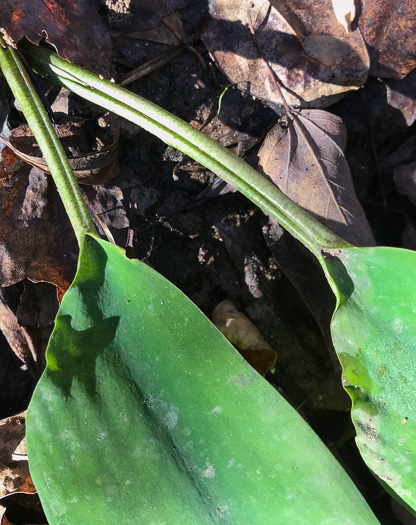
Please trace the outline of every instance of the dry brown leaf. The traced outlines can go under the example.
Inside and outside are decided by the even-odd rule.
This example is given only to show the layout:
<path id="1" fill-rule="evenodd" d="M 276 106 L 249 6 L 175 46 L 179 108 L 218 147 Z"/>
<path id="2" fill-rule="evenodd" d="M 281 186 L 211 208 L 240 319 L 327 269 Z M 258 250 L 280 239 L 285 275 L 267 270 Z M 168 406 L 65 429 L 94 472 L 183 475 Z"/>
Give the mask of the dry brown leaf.
<path id="1" fill-rule="evenodd" d="M 412 0 L 363 0 L 360 24 L 364 37 L 369 46 L 371 62 L 371 74 L 378 77 L 387 78 L 402 78 L 416 67 L 416 3 Z"/>
<path id="2" fill-rule="evenodd" d="M 416 88 L 416 68 L 404 78 L 397 80 L 388 80 L 384 81 L 387 89 L 387 100 L 390 105 L 400 111 L 406 121 L 407 126 L 411 126 L 416 119 L 416 100 L 415 96 Z"/>
<path id="3" fill-rule="evenodd" d="M 248 317 L 238 311 L 234 304 L 230 301 L 223 301 L 215 307 L 212 316 L 212 320 L 215 325 L 221 332 L 236 348 L 248 363 L 261 374 L 264 375 L 275 366 L 277 354 L 263 338 L 258 330 L 248 318 Z"/>
<path id="4" fill-rule="evenodd" d="M 173 46 L 177 46 L 181 44 L 181 41 L 178 36 L 182 39 L 186 37 L 181 18 L 179 12 L 175 12 L 162 18 L 162 22 L 158 27 L 143 31 L 137 31 L 128 34 L 128 37 L 160 43 Z"/>
<path id="5" fill-rule="evenodd" d="M 58 53 L 64 58 L 107 76 L 111 76 L 112 71 L 111 54 L 111 40 L 109 32 L 99 12 L 100 6 L 100 0 L 90 0 L 86 2 L 82 0 L 73 0 L 44 2 L 44 0 L 3 0 L 0 4 L 0 17 L 1 23 L 8 37 L 17 42 L 26 36 L 31 42 L 38 44 L 44 37 L 57 48 Z"/>
<path id="6" fill-rule="evenodd" d="M 36 281 L 46 281 L 54 283 L 66 290 L 72 281 L 76 269 L 77 245 L 61 202 L 50 178 L 39 170 L 22 163 L 12 177 L 0 179 L 0 285 L 9 286 L 26 278 Z M 65 227 L 65 235 L 59 235 L 58 230 Z M 3 150 L 3 162 L 5 150 Z"/>
<path id="7" fill-rule="evenodd" d="M 0 498 L 19 492 L 31 494 L 37 493 L 30 476 L 26 449 L 25 426 L 26 411 L 19 414 L 0 421 Z"/>
<path id="8" fill-rule="evenodd" d="M 57 311 L 59 306 L 56 287 L 49 283 L 33 283 L 26 280 L 11 286 L 0 289 L 0 329 L 6 338 L 12 350 L 27 366 L 33 377 L 38 379 L 43 371 L 45 364 L 44 354 L 53 326 Z"/>
<path id="9" fill-rule="evenodd" d="M 9 286 L 26 278 L 36 282 L 45 281 L 56 284 L 62 290 L 66 290 L 71 283 L 76 270 L 78 248 L 73 231 L 51 177 L 36 167 L 32 168 L 6 146 L 2 152 L 0 167 L 0 286 Z M 82 126 L 86 119 L 72 120 L 59 128 L 67 148 L 78 156 L 73 160 L 74 166 L 84 178 L 92 177 L 107 178 L 114 175 L 114 164 L 116 157 L 116 144 L 105 150 L 102 157 L 99 151 L 84 156 L 79 146 L 88 148 L 89 144 Z M 111 210 L 104 218 L 115 216 L 115 222 L 106 222 L 116 228 L 124 228 L 128 226 L 124 210 L 120 202 L 120 191 L 117 187 L 109 186 L 91 186 L 84 191 L 92 202 L 91 195 L 100 194 L 101 198 L 92 205 L 93 213 L 99 215 Z M 33 157 L 39 157 L 39 150 L 28 127 L 24 125 L 11 131 L 9 140 L 16 149 L 31 157 L 31 162 L 42 162 L 42 158 L 34 161 Z"/>
<path id="10" fill-rule="evenodd" d="M 282 84 L 287 104 L 311 107 L 324 107 L 331 104 L 344 93 L 362 86 L 367 79 L 369 60 L 364 41 L 357 30 L 347 34 L 336 18 L 330 0 L 265 1 L 261 0 L 210 0 L 210 19 L 201 38 L 220 68 L 233 83 L 255 96 L 279 104 L 283 104 L 273 82 L 269 78 L 266 64 L 256 49 L 248 27 L 248 9 L 252 6 L 251 17 L 259 45 L 265 58 Z"/>
<path id="11" fill-rule="evenodd" d="M 340 118 L 321 110 L 304 110 L 274 127 L 267 136 L 259 152 L 259 170 L 268 177 L 289 197 L 307 210 L 325 225 L 346 240 L 358 246 L 374 246 L 375 241 L 361 205 L 356 196 L 350 171 L 343 152 L 346 142 L 346 130 Z"/>
<path id="12" fill-rule="evenodd" d="M 111 144 L 101 150 L 75 156 L 68 156 L 68 160 L 76 178 L 79 183 L 89 185 L 97 185 L 106 182 L 114 177 L 116 173 L 118 156 L 118 139 Z M 28 164 L 39 169 L 45 173 L 50 174 L 50 170 L 45 160 L 37 156 L 29 155 L 20 150 L 7 140 L 2 139 L 10 150 L 11 150 L 21 159 Z"/>

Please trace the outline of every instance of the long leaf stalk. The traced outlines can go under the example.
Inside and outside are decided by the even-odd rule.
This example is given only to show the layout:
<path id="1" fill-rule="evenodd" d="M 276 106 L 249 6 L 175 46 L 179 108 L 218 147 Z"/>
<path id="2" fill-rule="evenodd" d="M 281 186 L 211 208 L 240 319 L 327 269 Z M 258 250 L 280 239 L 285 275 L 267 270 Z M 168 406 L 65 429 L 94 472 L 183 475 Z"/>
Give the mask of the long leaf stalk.
<path id="1" fill-rule="evenodd" d="M 79 244 L 87 233 L 97 234 L 96 230 L 64 151 L 63 147 L 56 134 L 51 121 L 45 109 L 17 52 L 11 46 L 7 46 L 0 35 L 0 67 L 29 125 L 47 163 L 76 235 Z"/>
<path id="2" fill-rule="evenodd" d="M 246 196 L 277 221 L 322 261 L 322 250 L 352 246 L 323 225 L 290 199 L 276 186 L 228 150 L 169 112 L 141 97 L 78 66 L 63 60 L 47 48 L 26 43 L 22 47 L 22 52 L 35 71 L 86 99 L 111 111 L 135 123 L 158 137 L 166 143 L 185 153 L 215 173 Z"/>

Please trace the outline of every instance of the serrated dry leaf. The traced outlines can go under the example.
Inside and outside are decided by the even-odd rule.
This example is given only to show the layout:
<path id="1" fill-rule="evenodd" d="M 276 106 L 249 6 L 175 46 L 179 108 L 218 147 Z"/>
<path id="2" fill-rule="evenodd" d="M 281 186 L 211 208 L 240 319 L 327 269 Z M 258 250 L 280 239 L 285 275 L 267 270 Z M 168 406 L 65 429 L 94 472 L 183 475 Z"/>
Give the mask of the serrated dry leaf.
<path id="1" fill-rule="evenodd" d="M 277 354 L 265 340 L 261 335 L 259 331 L 248 318 L 248 317 L 241 313 L 231 301 L 223 301 L 215 307 L 212 316 L 212 320 L 215 325 L 221 332 L 236 348 L 252 367 L 256 369 L 260 374 L 264 375 L 275 366 Z"/>
<path id="2" fill-rule="evenodd" d="M 343 152 L 346 142 L 346 130 L 340 118 L 321 110 L 306 110 L 293 115 L 293 119 L 287 119 L 287 125 L 277 124 L 268 134 L 259 152 L 259 167 L 261 172 L 268 177 L 287 195 L 332 230 L 346 240 L 358 246 L 370 246 L 375 244 L 374 238 L 361 205 L 356 196 L 350 171 Z"/>
<path id="3" fill-rule="evenodd" d="M 248 10 L 251 9 L 251 17 L 259 45 L 265 58 L 282 84 L 285 97 L 289 105 L 300 105 L 310 107 L 324 107 L 332 103 L 344 93 L 362 86 L 367 78 L 369 62 L 366 46 L 358 30 L 347 34 L 336 18 L 330 0 L 306 0 L 270 2 L 261 0 L 210 0 L 210 18 L 201 38 L 219 67 L 233 83 L 253 95 L 277 104 L 283 103 L 268 73 L 266 65 L 256 49 L 248 27 Z"/>
<path id="4" fill-rule="evenodd" d="M 19 414 L 0 421 L 0 498 L 14 493 L 21 492 L 30 494 L 37 493 L 30 476 L 26 449 L 25 426 L 26 411 Z"/>

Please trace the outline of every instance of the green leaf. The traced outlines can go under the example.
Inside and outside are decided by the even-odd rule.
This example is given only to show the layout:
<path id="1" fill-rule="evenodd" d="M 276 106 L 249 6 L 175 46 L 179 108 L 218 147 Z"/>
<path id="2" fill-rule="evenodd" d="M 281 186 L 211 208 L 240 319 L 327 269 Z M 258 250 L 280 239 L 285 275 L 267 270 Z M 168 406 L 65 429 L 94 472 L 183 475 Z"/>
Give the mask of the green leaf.
<path id="1" fill-rule="evenodd" d="M 416 253 L 401 249 L 379 247 L 375 248 L 348 248 L 332 252 L 326 257 L 327 269 L 332 277 L 338 299 L 338 303 L 331 326 L 335 348 L 343 367 L 343 379 L 345 388 L 353 400 L 352 418 L 357 431 L 357 444 L 364 459 L 373 472 L 415 511 L 416 507 L 416 293 Z"/>
<path id="2" fill-rule="evenodd" d="M 156 272 L 141 262 L 127 259 L 122 249 L 92 236 L 87 236 L 81 250 L 79 270 L 73 284 L 64 297 L 47 353 L 47 368 L 34 394 L 27 417 L 27 438 L 31 472 L 51 524 L 141 524 L 198 525 L 218 523 L 241 525 L 263 525 L 281 523 L 368 525 L 378 522 L 345 472 L 306 423 L 270 385 L 249 366 L 189 299 Z"/>

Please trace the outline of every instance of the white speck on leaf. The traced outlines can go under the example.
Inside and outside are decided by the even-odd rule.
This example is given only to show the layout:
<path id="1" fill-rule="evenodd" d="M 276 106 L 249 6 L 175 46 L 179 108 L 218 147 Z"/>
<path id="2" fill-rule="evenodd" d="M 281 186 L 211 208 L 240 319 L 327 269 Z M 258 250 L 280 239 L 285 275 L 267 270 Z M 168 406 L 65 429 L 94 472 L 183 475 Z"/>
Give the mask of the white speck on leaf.
<path id="1" fill-rule="evenodd" d="M 214 477 L 216 473 L 215 467 L 211 464 L 202 472 L 202 476 L 210 479 Z"/>

